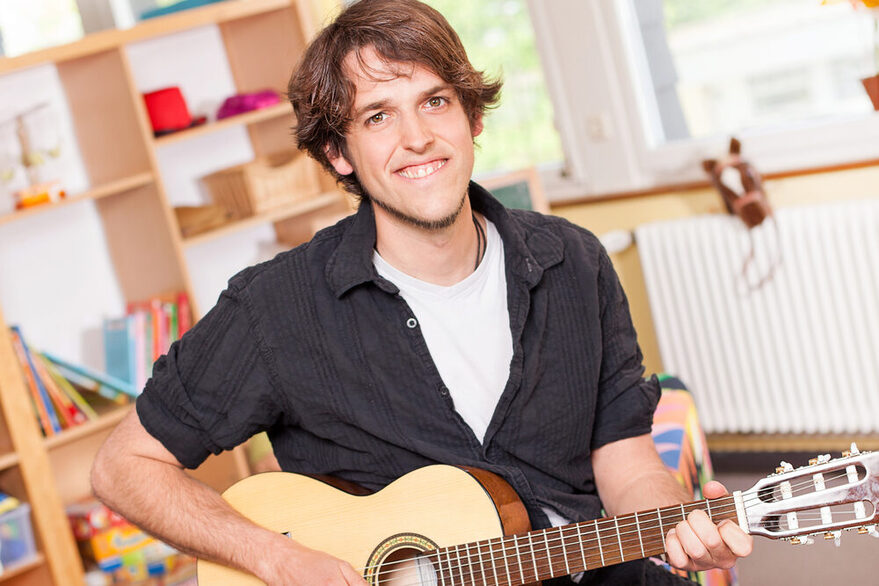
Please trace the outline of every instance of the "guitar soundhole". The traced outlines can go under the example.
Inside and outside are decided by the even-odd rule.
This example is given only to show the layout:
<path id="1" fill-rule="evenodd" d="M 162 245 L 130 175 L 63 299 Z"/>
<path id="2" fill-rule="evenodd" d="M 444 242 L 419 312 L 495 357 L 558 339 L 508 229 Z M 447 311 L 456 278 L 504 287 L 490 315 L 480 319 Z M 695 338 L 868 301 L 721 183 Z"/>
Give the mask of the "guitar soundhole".
<path id="1" fill-rule="evenodd" d="M 437 545 L 425 537 L 415 534 L 398 534 L 383 542 L 371 553 L 364 577 L 370 586 L 437 586 L 438 578 L 431 561 L 419 555 L 425 551 L 437 549 Z"/>

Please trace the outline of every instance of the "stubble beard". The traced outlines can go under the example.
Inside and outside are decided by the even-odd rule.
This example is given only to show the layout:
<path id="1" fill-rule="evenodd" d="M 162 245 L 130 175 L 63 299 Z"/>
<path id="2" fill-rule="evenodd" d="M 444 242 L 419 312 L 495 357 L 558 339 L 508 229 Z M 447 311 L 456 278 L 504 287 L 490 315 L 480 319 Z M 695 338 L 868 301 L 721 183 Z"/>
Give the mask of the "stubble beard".
<path id="1" fill-rule="evenodd" d="M 468 195 L 467 189 L 465 189 L 455 210 L 446 216 L 435 220 L 429 220 L 410 215 L 395 207 L 369 194 L 368 199 L 376 205 L 398 220 L 408 225 L 430 231 L 435 231 L 445 229 L 453 225 L 462 211 L 466 199 Z"/>

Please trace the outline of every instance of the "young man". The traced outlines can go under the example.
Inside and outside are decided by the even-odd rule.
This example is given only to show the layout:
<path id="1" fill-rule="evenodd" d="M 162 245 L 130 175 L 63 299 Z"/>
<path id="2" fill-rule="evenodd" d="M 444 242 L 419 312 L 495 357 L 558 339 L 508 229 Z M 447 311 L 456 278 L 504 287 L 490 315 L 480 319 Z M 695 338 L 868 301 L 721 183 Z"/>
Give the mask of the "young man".
<path id="1" fill-rule="evenodd" d="M 93 472 L 94 492 L 114 509 L 178 548 L 252 573 L 271 585 L 365 584 L 348 564 L 258 527 L 231 510 L 215 492 L 184 475 L 182 467 L 196 468 L 209 453 L 232 448 L 260 430 L 268 431 L 282 469 L 301 473 L 334 475 L 376 490 L 411 470 L 434 463 L 474 466 L 500 474 L 518 491 L 535 527 L 596 518 L 602 506 L 612 515 L 687 501 L 687 496 L 657 457 L 649 433 L 659 389 L 655 379 L 646 381 L 626 301 L 608 257 L 593 235 L 560 219 L 506 209 L 469 179 L 484 110 L 496 102 L 500 87 L 473 69 L 454 31 L 437 12 L 413 0 L 363 0 L 346 9 L 310 46 L 289 87 L 296 114 L 298 142 L 362 200 L 358 212 L 300 247 L 234 276 L 215 308 L 159 361 L 134 413 L 118 426 L 98 455 Z M 669 561 L 682 568 L 728 567 L 751 550 L 751 539 L 733 523 L 713 524 L 703 512 L 694 512 L 666 536 Z M 580 583 L 673 584 L 681 581 L 645 560 L 586 573 Z M 705 490 L 707 497 L 721 496 L 725 490 L 716 483 Z"/>

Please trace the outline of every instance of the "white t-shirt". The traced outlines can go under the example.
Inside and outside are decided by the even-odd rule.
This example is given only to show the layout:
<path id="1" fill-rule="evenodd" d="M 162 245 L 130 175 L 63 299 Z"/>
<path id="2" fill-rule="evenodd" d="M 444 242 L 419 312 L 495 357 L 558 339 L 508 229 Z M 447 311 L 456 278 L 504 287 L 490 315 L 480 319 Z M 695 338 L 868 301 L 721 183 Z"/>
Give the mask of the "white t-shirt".
<path id="1" fill-rule="evenodd" d="M 508 311 L 503 242 L 494 225 L 486 219 L 486 251 L 480 264 L 474 272 L 454 286 L 442 286 L 425 282 L 399 271 L 382 258 L 376 250 L 373 255 L 373 263 L 379 275 L 394 283 L 418 320 L 428 348 L 445 386 L 449 389 L 455 408 L 481 442 L 483 438 L 507 381 L 513 352 Z M 571 522 L 549 508 L 543 508 L 553 526 L 558 526 Z"/>
<path id="2" fill-rule="evenodd" d="M 395 284 L 418 320 L 428 348 L 441 377 L 451 396 L 456 410 L 481 442 L 508 379 L 513 350 L 508 312 L 503 243 L 493 223 L 486 220 L 486 249 L 482 260 L 476 270 L 463 280 L 451 286 L 440 286 L 416 279 L 396 269 L 374 251 L 373 263 L 380 275 Z"/>

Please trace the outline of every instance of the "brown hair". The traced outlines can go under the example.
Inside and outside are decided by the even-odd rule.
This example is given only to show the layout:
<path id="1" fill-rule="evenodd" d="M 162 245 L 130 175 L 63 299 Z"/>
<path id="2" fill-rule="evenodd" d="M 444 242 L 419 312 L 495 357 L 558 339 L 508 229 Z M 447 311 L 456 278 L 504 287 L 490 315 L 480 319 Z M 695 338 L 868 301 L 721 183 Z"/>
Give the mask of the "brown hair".
<path id="1" fill-rule="evenodd" d="M 360 0 L 343 11 L 332 23 L 322 30 L 309 46 L 289 82 L 288 96 L 297 118 L 295 133 L 298 148 L 306 151 L 341 182 L 348 191 L 362 198 L 368 197 L 355 174 L 340 176 L 330 162 L 330 157 L 346 155 L 345 140 L 355 96 L 355 85 L 348 79 L 343 63 L 352 50 L 363 65 L 359 51 L 372 46 L 382 58 L 390 62 L 411 63 L 426 67 L 455 89 L 472 126 L 486 110 L 498 102 L 502 82 L 497 79 L 491 80 L 472 66 L 457 35 L 442 15 L 434 9 L 416 0 Z"/>

